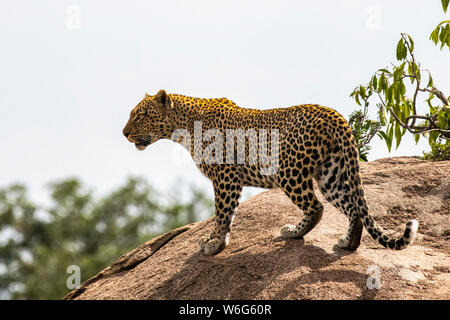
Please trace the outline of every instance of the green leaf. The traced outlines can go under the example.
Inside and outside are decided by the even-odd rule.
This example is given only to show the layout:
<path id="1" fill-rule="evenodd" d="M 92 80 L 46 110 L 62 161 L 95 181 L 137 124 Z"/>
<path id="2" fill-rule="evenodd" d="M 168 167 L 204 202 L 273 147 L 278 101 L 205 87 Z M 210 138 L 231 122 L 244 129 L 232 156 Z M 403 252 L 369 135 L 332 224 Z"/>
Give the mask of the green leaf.
<path id="1" fill-rule="evenodd" d="M 410 99 L 407 99 L 403 106 L 404 110 L 404 111 L 405 121 L 406 119 L 406 118 L 410 116 L 412 113 L 412 103 Z"/>
<path id="2" fill-rule="evenodd" d="M 439 107 L 432 107 L 434 106 L 430 107 L 430 114 L 433 115 L 437 113 L 439 109 L 437 108 Z"/>
<path id="3" fill-rule="evenodd" d="M 389 82 L 387 78 L 385 77 L 383 78 L 385 90 L 388 88 L 389 84 Z"/>
<path id="4" fill-rule="evenodd" d="M 412 62 L 410 61 L 408 61 L 408 75 L 414 75 L 413 73 L 412 66 Z M 410 78 L 411 82 L 411 84 L 414 80 L 413 78 Z"/>
<path id="5" fill-rule="evenodd" d="M 365 100 L 366 94 L 366 90 L 364 86 L 360 86 L 360 90 L 359 91 L 362 99 Z"/>
<path id="6" fill-rule="evenodd" d="M 384 74 L 383 72 L 379 78 L 378 83 L 378 87 L 379 91 L 383 91 L 385 89 L 384 84 Z"/>
<path id="7" fill-rule="evenodd" d="M 383 73 L 387 73 L 387 74 L 391 75 L 391 72 L 389 70 L 385 69 L 379 69 L 378 71 Z"/>
<path id="8" fill-rule="evenodd" d="M 441 43 L 441 46 L 440 48 L 441 50 L 446 42 L 447 33 L 445 29 L 443 27 L 440 33 L 439 38 L 439 39 Z"/>
<path id="9" fill-rule="evenodd" d="M 386 142 L 388 149 L 389 153 L 391 150 L 393 135 L 393 125 L 391 125 L 388 130 L 387 134 L 386 135 Z"/>
<path id="10" fill-rule="evenodd" d="M 406 61 L 404 62 L 396 68 L 394 70 L 394 79 L 395 81 L 399 80 L 399 78 L 403 75 L 404 71 L 404 68 Z"/>
<path id="11" fill-rule="evenodd" d="M 395 127 L 395 131 L 396 145 L 396 149 L 397 149 L 401 141 L 402 134 L 401 133 L 400 126 L 398 122 L 396 122 Z"/>
<path id="12" fill-rule="evenodd" d="M 449 48 L 450 50 L 450 36 L 447 36 L 446 44 Z M 450 24 L 446 25 L 449 26 L 450 26 Z"/>
<path id="13" fill-rule="evenodd" d="M 373 90 L 377 90 L 377 79 L 375 74 L 372 78 L 372 79 L 371 83 Z"/>
<path id="14" fill-rule="evenodd" d="M 406 92 L 406 88 L 402 80 L 400 80 L 399 85 L 399 89 L 400 93 L 402 96 L 402 97 L 404 96 Z"/>
<path id="15" fill-rule="evenodd" d="M 394 85 L 392 85 L 388 87 L 385 93 L 385 96 L 386 102 L 389 106 L 390 105 L 392 104 L 393 96 Z"/>
<path id="16" fill-rule="evenodd" d="M 386 141 L 387 140 L 387 136 L 385 132 L 380 130 L 377 134 L 381 139 Z"/>
<path id="17" fill-rule="evenodd" d="M 438 138 L 439 134 L 437 131 L 433 131 L 429 133 L 429 144 L 431 145 L 436 142 L 437 138 Z"/>
<path id="18" fill-rule="evenodd" d="M 360 107 L 361 105 L 360 101 L 358 97 L 359 95 L 359 91 L 357 91 L 354 97 L 356 102 Z"/>
<path id="19" fill-rule="evenodd" d="M 399 105 L 399 116 L 400 120 L 404 123 L 407 116 L 406 117 L 407 111 L 407 105 L 405 101 L 403 101 L 403 103 Z"/>
<path id="20" fill-rule="evenodd" d="M 446 110 L 442 108 L 442 109 L 439 110 L 438 115 L 438 126 L 441 128 L 447 129 L 448 128 L 448 124 L 446 123 L 449 121 L 450 117 L 450 110 Z"/>
<path id="21" fill-rule="evenodd" d="M 429 88 L 433 87 L 433 80 L 430 72 L 428 72 L 429 78 L 427 85 L 428 88 L 429 86 Z"/>
<path id="22" fill-rule="evenodd" d="M 419 81 L 421 81 L 421 74 L 420 70 L 419 65 L 418 65 L 414 63 L 413 64 L 413 70 L 414 70 Z"/>
<path id="23" fill-rule="evenodd" d="M 410 48 L 411 53 L 414 49 L 414 43 L 412 39 L 409 35 L 407 35 L 409 40 Z"/>
<path id="24" fill-rule="evenodd" d="M 417 70 L 416 66 L 412 61 L 408 61 L 408 75 L 412 77 L 409 78 L 412 85 L 413 82 L 417 80 L 413 77 L 416 75 L 415 71 Z"/>
<path id="25" fill-rule="evenodd" d="M 384 113 L 384 109 L 385 108 L 381 107 L 379 109 L 378 115 L 379 121 L 383 127 L 384 126 L 386 125 L 386 119 Z"/>
<path id="26" fill-rule="evenodd" d="M 414 137 L 416 145 L 417 144 L 420 138 L 420 134 L 415 134 Z"/>
<path id="27" fill-rule="evenodd" d="M 396 116 L 400 118 L 400 107 L 398 103 L 395 103 L 393 106 L 393 110 Z"/>
<path id="28" fill-rule="evenodd" d="M 431 99 L 427 99 L 426 101 L 428 105 L 428 106 L 431 110 L 432 106 L 432 102 L 431 104 L 432 97 Z"/>
<path id="29" fill-rule="evenodd" d="M 398 42 L 396 50 L 396 57 L 399 61 L 404 59 L 404 52 L 406 49 L 405 47 L 403 38 L 398 41 Z"/>
<path id="30" fill-rule="evenodd" d="M 409 66 L 411 69 L 411 73 L 409 74 L 414 75 L 418 75 L 416 76 L 420 77 L 420 74 L 419 69 L 416 63 L 411 61 L 410 63 L 409 61 Z"/>
<path id="31" fill-rule="evenodd" d="M 449 0 L 441 0 L 441 3 L 445 14 L 447 11 L 447 9 L 449 4 Z"/>
<path id="32" fill-rule="evenodd" d="M 437 29 L 434 29 L 430 35 L 430 36 L 429 40 L 430 38 L 436 46 L 438 40 L 439 28 L 435 28 Z"/>

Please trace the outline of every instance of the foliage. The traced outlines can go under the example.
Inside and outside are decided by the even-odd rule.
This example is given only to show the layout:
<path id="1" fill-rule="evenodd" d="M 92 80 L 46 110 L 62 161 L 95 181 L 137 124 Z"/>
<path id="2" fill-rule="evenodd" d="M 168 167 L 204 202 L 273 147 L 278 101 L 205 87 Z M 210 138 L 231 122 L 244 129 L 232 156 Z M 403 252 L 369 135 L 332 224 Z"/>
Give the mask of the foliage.
<path id="1" fill-rule="evenodd" d="M 374 93 L 379 101 L 379 119 L 384 130 L 379 130 L 379 136 L 384 139 L 390 152 L 394 140 L 397 148 L 400 144 L 402 137 L 407 131 L 413 134 L 417 143 L 421 136 L 426 136 L 434 154 L 445 154 L 445 152 L 434 150 L 446 148 L 450 133 L 450 113 L 449 98 L 441 91 L 436 86 L 429 70 L 423 69 L 414 56 L 414 41 L 407 33 L 402 33 L 396 48 L 396 57 L 399 64 L 380 69 L 373 75 L 368 84 L 359 86 L 349 95 L 354 98 L 357 104 L 361 105 L 361 100 L 366 102 Z M 440 23 L 432 33 L 430 37 L 435 44 L 441 42 L 441 49 L 445 46 L 450 47 L 450 19 Z M 428 111 L 424 114 L 418 114 L 418 102 L 419 94 L 425 94 L 426 96 L 423 101 L 428 105 Z M 447 10 L 448 0 L 441 0 L 445 12 Z"/>
<path id="2" fill-rule="evenodd" d="M 424 153 L 424 159 L 427 160 L 436 161 L 440 161 L 449 160 L 450 158 L 450 140 L 443 141 L 441 140 L 436 143 L 432 143 L 431 146 L 431 151 L 427 153 Z"/>
<path id="3" fill-rule="evenodd" d="M 430 38 L 434 43 L 436 45 L 440 42 L 441 44 L 440 49 L 442 50 L 443 47 L 446 46 L 450 49 L 450 20 L 445 20 L 438 24 L 431 34 Z M 444 12 L 446 13 L 448 8 L 449 2 L 449 0 L 441 0 L 441 2 Z"/>
<path id="4" fill-rule="evenodd" d="M 362 111 L 361 110 L 357 110 L 351 113 L 349 119 L 349 124 L 352 130 L 353 135 L 356 141 L 360 159 L 362 161 L 368 161 L 368 154 L 371 148 L 369 144 L 373 137 L 380 131 L 381 125 L 379 121 L 369 120 L 368 117 L 368 103 L 366 102 Z"/>
<path id="5" fill-rule="evenodd" d="M 193 187 L 188 200 L 181 202 L 177 195 L 162 196 L 142 179 L 130 178 L 124 185 L 113 192 L 99 199 L 95 199 L 91 191 L 85 189 L 77 179 L 69 179 L 50 184 L 52 205 L 47 208 L 41 208 L 30 201 L 25 186 L 16 184 L 0 190 L 0 298 L 23 299 L 59 299 L 69 292 L 66 283 L 68 277 L 67 268 L 71 265 L 77 265 L 81 271 L 81 283 L 110 264 L 121 255 L 129 251 L 145 241 L 161 233 L 199 219 L 199 215 L 211 212 L 213 203 L 199 190 Z"/>

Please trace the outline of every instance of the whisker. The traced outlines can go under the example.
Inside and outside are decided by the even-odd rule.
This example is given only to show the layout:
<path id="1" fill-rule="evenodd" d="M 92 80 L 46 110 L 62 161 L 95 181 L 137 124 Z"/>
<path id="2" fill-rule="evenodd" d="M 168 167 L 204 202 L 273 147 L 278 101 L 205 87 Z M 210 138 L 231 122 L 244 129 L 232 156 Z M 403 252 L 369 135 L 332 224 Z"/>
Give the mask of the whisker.
<path id="1" fill-rule="evenodd" d="M 130 140 L 139 141 L 137 142 L 142 142 L 151 143 L 151 137 L 148 135 L 139 135 L 135 134 L 128 137 Z"/>
<path id="2" fill-rule="evenodd" d="M 143 141 L 147 142 L 151 142 L 151 137 L 149 136 L 142 136 L 137 139 Z"/>

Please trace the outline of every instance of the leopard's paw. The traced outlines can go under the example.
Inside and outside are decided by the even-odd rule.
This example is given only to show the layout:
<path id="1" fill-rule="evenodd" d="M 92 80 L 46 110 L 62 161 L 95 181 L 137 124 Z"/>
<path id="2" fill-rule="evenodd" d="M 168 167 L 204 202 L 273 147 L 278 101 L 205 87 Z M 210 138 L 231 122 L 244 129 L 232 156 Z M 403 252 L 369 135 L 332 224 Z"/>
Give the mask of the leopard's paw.
<path id="1" fill-rule="evenodd" d="M 218 253 L 224 249 L 226 247 L 227 243 L 227 237 L 222 239 L 218 238 L 213 238 L 208 234 L 205 235 L 205 236 L 201 238 L 198 242 L 201 249 L 206 255 L 213 255 Z"/>
<path id="2" fill-rule="evenodd" d="M 205 236 L 204 236 L 198 240 L 198 245 L 200 246 L 201 250 L 204 250 L 206 243 L 211 239 L 209 234 L 205 234 Z"/>
<path id="3" fill-rule="evenodd" d="M 347 236 L 343 236 L 339 238 L 337 246 L 342 249 L 350 251 L 354 251 L 359 247 L 360 241 L 351 241 Z"/>
<path id="4" fill-rule="evenodd" d="M 338 239 L 338 244 L 337 244 L 339 248 L 343 249 L 347 249 L 349 247 L 350 243 L 347 237 L 343 236 Z"/>
<path id="5" fill-rule="evenodd" d="M 288 225 L 283 226 L 280 231 L 280 236 L 283 238 L 289 239 L 296 238 L 301 238 L 301 236 L 299 236 L 299 234 L 297 226 L 289 224 L 286 224 Z"/>

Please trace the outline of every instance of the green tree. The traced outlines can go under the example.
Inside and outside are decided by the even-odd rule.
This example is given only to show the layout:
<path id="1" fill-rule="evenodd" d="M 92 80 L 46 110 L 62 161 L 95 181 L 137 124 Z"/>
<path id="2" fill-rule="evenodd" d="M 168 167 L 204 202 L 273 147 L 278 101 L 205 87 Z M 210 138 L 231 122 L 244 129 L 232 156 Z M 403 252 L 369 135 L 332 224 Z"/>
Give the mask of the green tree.
<path id="1" fill-rule="evenodd" d="M 422 135 L 427 138 L 432 151 L 426 157 L 436 160 L 450 159 L 450 111 L 449 98 L 436 86 L 429 70 L 423 69 L 421 64 L 417 60 L 414 54 L 414 41 L 407 33 L 402 33 L 396 48 L 396 57 L 399 64 L 380 69 L 375 73 L 367 84 L 356 87 L 350 96 L 354 98 L 357 104 L 362 105 L 361 100 L 367 102 L 370 97 L 375 94 L 379 102 L 378 105 L 379 120 L 384 130 L 380 130 L 378 134 L 385 142 L 390 152 L 393 142 L 398 147 L 404 134 L 408 132 L 413 134 L 417 143 Z M 440 23 L 430 35 L 430 39 L 436 44 L 440 43 L 441 51 L 446 45 L 450 50 L 450 20 L 445 20 Z M 423 114 L 419 114 L 419 97 L 422 93 L 427 97 L 422 101 L 426 102 L 428 111 Z M 444 12 L 446 12 L 449 2 L 448 0 L 441 0 Z M 428 78 L 424 79 L 427 74 Z"/>
<path id="2" fill-rule="evenodd" d="M 181 201 L 176 194 L 161 195 L 142 179 L 130 178 L 124 185 L 102 198 L 95 199 L 92 192 L 88 190 L 76 179 L 68 179 L 50 184 L 52 204 L 49 208 L 38 207 L 29 200 L 25 186 L 17 184 L 0 190 L 0 297 L 10 299 L 59 299 L 70 291 L 66 284 L 68 278 L 71 274 L 67 272 L 69 266 L 74 265 L 80 268 L 82 282 L 112 263 L 117 258 L 152 237 L 169 230 L 195 221 L 212 212 L 212 202 L 197 188 L 191 186 L 187 201 Z"/>
<path id="3" fill-rule="evenodd" d="M 370 120 L 368 117 L 368 103 L 366 100 L 362 111 L 360 110 L 356 110 L 350 114 L 349 121 L 350 126 L 357 145 L 360 161 L 368 161 L 368 154 L 371 148 L 369 145 L 372 139 L 379 131 L 381 127 L 381 123 L 378 121 Z"/>

